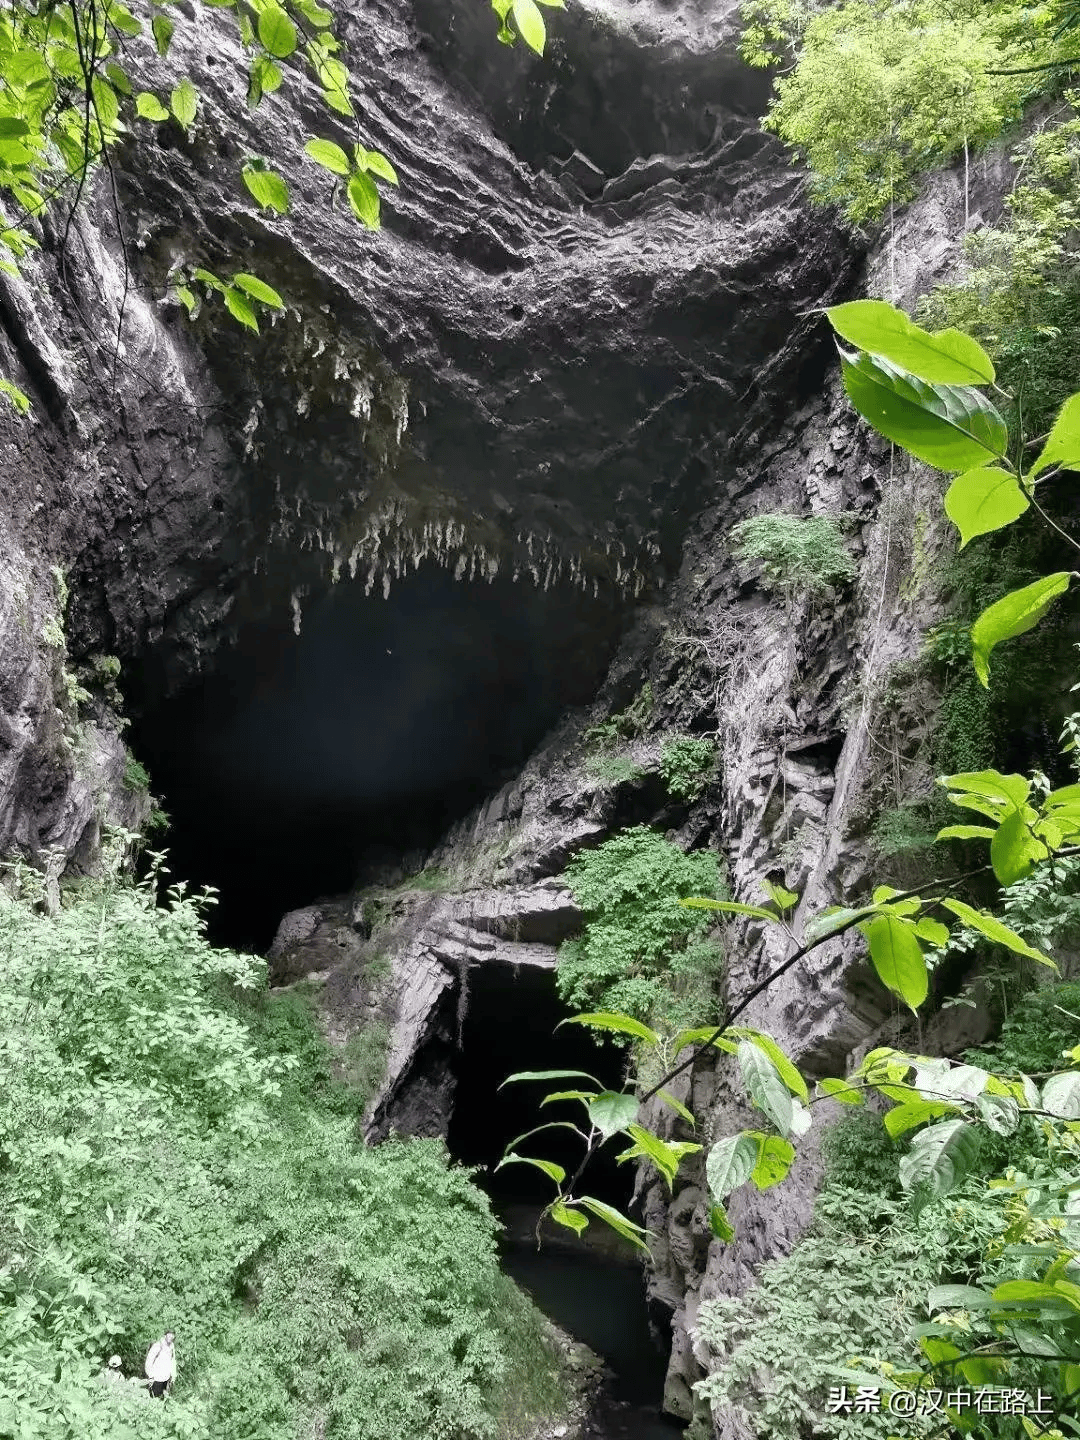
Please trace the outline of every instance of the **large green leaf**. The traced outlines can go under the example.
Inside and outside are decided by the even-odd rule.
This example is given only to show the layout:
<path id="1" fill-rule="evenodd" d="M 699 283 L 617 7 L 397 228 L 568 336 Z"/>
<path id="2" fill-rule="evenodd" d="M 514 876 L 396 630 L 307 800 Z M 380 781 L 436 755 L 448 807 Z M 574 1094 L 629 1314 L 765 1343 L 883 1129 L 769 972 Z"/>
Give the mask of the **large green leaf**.
<path id="1" fill-rule="evenodd" d="M 232 284 L 238 287 L 257 300 L 275 309 L 283 309 L 283 300 L 276 290 L 257 277 L 245 272 L 237 272 L 232 278 Z"/>
<path id="2" fill-rule="evenodd" d="M 242 170 L 242 178 L 246 187 L 259 205 L 280 214 L 286 213 L 289 206 L 289 194 L 286 182 L 275 172 L 246 165 Z"/>
<path id="3" fill-rule="evenodd" d="M 684 1103 L 665 1089 L 661 1088 L 657 1092 L 657 1097 L 667 1105 L 693 1128 L 696 1128 L 696 1120 L 693 1114 Z"/>
<path id="4" fill-rule="evenodd" d="M 602 1083 L 589 1073 L 578 1070 L 554 1069 L 553 1070 L 517 1072 L 507 1077 L 498 1088 L 500 1089 L 507 1084 L 519 1082 L 543 1081 L 559 1079 L 587 1079 L 602 1089 Z"/>
<path id="5" fill-rule="evenodd" d="M 324 168 L 340 176 L 346 176 L 350 174 L 352 166 L 343 148 L 331 140 L 314 137 L 305 143 L 304 150 L 309 156 Z"/>
<path id="6" fill-rule="evenodd" d="M 838 930 L 849 925 L 860 917 L 874 913 L 874 907 L 862 907 L 855 909 L 847 907 L 832 907 L 813 916 L 806 922 L 803 932 L 803 939 L 806 946 L 815 945 Z"/>
<path id="7" fill-rule="evenodd" d="M 704 909 L 751 916 L 757 918 L 767 920 L 775 924 L 781 923 L 779 915 L 773 910 L 737 902 L 716 900 L 700 897 L 679 899 L 679 904 L 687 908 Z"/>
<path id="8" fill-rule="evenodd" d="M 578 1209 L 570 1207 L 561 1201 L 556 1201 L 551 1205 L 549 1213 L 555 1222 L 579 1234 L 587 1228 L 589 1223 L 588 1217 L 582 1214 Z"/>
<path id="9" fill-rule="evenodd" d="M 1072 1120 L 1080 1119 L 1080 1071 L 1070 1071 L 1053 1076 L 1044 1084 L 1042 1096 L 1042 1107 L 1052 1114 L 1061 1118 Z"/>
<path id="10" fill-rule="evenodd" d="M 591 1122 L 606 1139 L 625 1129 L 636 1117 L 640 1103 L 634 1095 L 623 1092 L 604 1091 L 589 1104 L 589 1117 Z"/>
<path id="11" fill-rule="evenodd" d="M 995 917 L 983 911 L 977 910 L 964 902 L 946 897 L 940 903 L 962 920 L 964 924 L 978 931 L 994 942 L 1056 970 L 1057 966 L 1050 958 L 1031 946 L 1012 930 Z"/>
<path id="12" fill-rule="evenodd" d="M 366 227 L 374 230 L 379 228 L 381 203 L 376 185 L 368 174 L 361 172 L 355 172 L 348 181 L 347 192 L 350 205 L 354 213 Z"/>
<path id="13" fill-rule="evenodd" d="M 184 77 L 171 93 L 170 102 L 173 115 L 185 130 L 191 127 L 197 114 L 199 99 L 199 93 L 189 78 Z"/>
<path id="14" fill-rule="evenodd" d="M 1074 469 L 1080 466 L 1080 394 L 1074 394 L 1065 401 L 1050 431 L 1044 446 L 1031 468 L 1030 474 L 1033 478 L 1050 466 L 1058 466 L 1068 469 Z"/>
<path id="15" fill-rule="evenodd" d="M 794 1146 L 787 1140 L 778 1136 L 758 1134 L 759 1151 L 751 1177 L 752 1182 L 759 1191 L 767 1189 L 785 1179 L 795 1159 L 796 1153 Z"/>
<path id="16" fill-rule="evenodd" d="M 635 1223 L 616 1209 L 605 1202 L 589 1196 L 581 1196 L 578 1203 L 586 1208 L 637 1247 L 643 1250 L 647 1249 L 646 1239 L 649 1231 Z"/>
<path id="17" fill-rule="evenodd" d="M 947 1194 L 962 1182 L 977 1157 L 980 1141 L 979 1130 L 958 1117 L 935 1124 L 916 1135 L 909 1152 L 900 1161 L 900 1180 L 906 1190 L 924 1184 L 933 1198 Z"/>
<path id="18" fill-rule="evenodd" d="M 257 333 L 259 329 L 256 314 L 249 300 L 240 290 L 230 287 L 224 291 L 223 296 L 226 306 L 230 312 L 241 324 Z"/>
<path id="19" fill-rule="evenodd" d="M 554 1162 L 537 1158 L 510 1153 L 503 1156 L 494 1169 L 498 1170 L 507 1164 L 516 1163 L 522 1163 L 530 1165 L 540 1170 L 553 1180 L 558 1187 L 566 1179 L 566 1173 L 563 1167 Z"/>
<path id="20" fill-rule="evenodd" d="M 790 1091 L 804 1101 L 809 1099 L 808 1088 L 801 1074 L 776 1042 L 767 1035 L 751 1028 L 740 1026 L 731 1026 L 727 1032 L 741 1040 L 745 1039 L 760 1046 L 772 1061 Z"/>
<path id="21" fill-rule="evenodd" d="M 917 326 L 901 311 L 885 301 L 860 300 L 831 307 L 825 312 L 837 333 L 858 349 L 884 357 L 910 374 L 925 381 L 967 386 L 994 383 L 996 372 L 989 356 L 975 340 L 955 329 L 931 333 Z"/>
<path id="22" fill-rule="evenodd" d="M 543 18 L 534 0 L 512 0 L 512 14 L 519 32 L 529 47 L 539 54 L 543 54 L 546 37 L 546 31 Z"/>
<path id="23" fill-rule="evenodd" d="M 714 1237 L 718 1239 L 723 1243 L 728 1243 L 735 1239 L 735 1232 L 724 1205 L 714 1205 L 710 1207 L 709 1216 L 710 1229 Z"/>
<path id="24" fill-rule="evenodd" d="M 560 1026 L 564 1024 L 574 1024 L 583 1025 L 593 1029 L 625 1034 L 644 1041 L 651 1045 L 659 1044 L 660 1036 L 655 1031 L 640 1021 L 628 1015 L 612 1012 L 594 1012 L 571 1016 L 559 1022 Z"/>
<path id="25" fill-rule="evenodd" d="M 760 1144 L 756 1137 L 747 1132 L 722 1139 L 711 1148 L 706 1163 L 706 1177 L 710 1194 L 716 1203 L 720 1203 L 734 1190 L 750 1179 L 758 1159 Z"/>
<path id="26" fill-rule="evenodd" d="M 737 1052 L 738 1042 L 724 1031 L 718 1034 L 716 1026 L 704 1026 L 680 1031 L 675 1037 L 671 1046 L 671 1055 L 676 1056 L 684 1049 L 691 1045 L 699 1045 L 708 1043 L 726 1053 L 733 1054 Z"/>
<path id="27" fill-rule="evenodd" d="M 793 1118 L 793 1104 L 791 1094 L 772 1061 L 760 1047 L 749 1041 L 741 1041 L 738 1046 L 737 1055 L 744 1082 L 754 1104 L 766 1114 L 785 1137 L 791 1132 Z"/>
<path id="28" fill-rule="evenodd" d="M 642 1157 L 650 1159 L 660 1172 L 671 1189 L 682 1159 L 686 1154 L 700 1151 L 702 1147 L 698 1144 L 689 1142 L 668 1143 L 642 1126 L 630 1122 L 626 1127 L 626 1132 L 635 1143 L 617 1158 L 621 1162 Z"/>
<path id="29" fill-rule="evenodd" d="M 1031 833 L 1024 815 L 1021 811 L 1013 809 L 1005 814 L 993 836 L 990 848 L 990 859 L 996 877 L 1002 885 L 1009 885 L 1030 873 L 1036 861 L 1044 859 L 1048 854 L 1047 847 Z"/>
<path id="30" fill-rule="evenodd" d="M 169 118 L 169 112 L 155 95 L 150 92 L 141 92 L 135 97 L 136 109 L 138 117 L 159 123 L 165 121 Z"/>
<path id="31" fill-rule="evenodd" d="M 910 1130 L 929 1121 L 938 1119 L 945 1115 L 957 1113 L 957 1106 L 947 1102 L 939 1102 L 920 1099 L 899 1105 L 887 1112 L 884 1118 L 884 1122 L 890 1136 L 895 1139 Z"/>
<path id="32" fill-rule="evenodd" d="M 887 360 L 862 353 L 855 355 L 840 351 L 845 389 L 855 408 L 880 433 L 923 461 L 945 471 L 963 471 L 1004 457 L 1008 446 L 1008 430 L 996 408 L 979 391 L 961 386 L 935 385 L 913 378 Z"/>
<path id="33" fill-rule="evenodd" d="M 861 1089 L 853 1087 L 849 1082 L 842 1079 L 829 1077 L 821 1079 L 817 1083 L 819 1092 L 845 1105 L 864 1105 L 864 1096 Z"/>
<path id="34" fill-rule="evenodd" d="M 1013 522 L 1029 508 L 1030 501 L 1013 474 L 1000 468 L 983 466 L 968 470 L 956 477 L 945 494 L 944 505 L 947 514 L 960 531 L 962 550 L 972 538 L 996 531 Z"/>
<path id="35" fill-rule="evenodd" d="M 260 42 L 270 54 L 279 59 L 291 56 L 297 47 L 297 33 L 295 25 L 281 6 L 272 2 L 259 16 L 257 30 Z"/>
<path id="36" fill-rule="evenodd" d="M 866 935 L 874 968 L 885 985 L 914 1011 L 924 1002 L 928 992 L 928 977 L 925 959 L 912 925 L 895 914 L 879 914 L 861 927 Z"/>
<path id="37" fill-rule="evenodd" d="M 1069 588 L 1071 572 L 1055 572 L 1019 589 L 1010 592 L 982 612 L 972 628 L 973 661 L 977 676 L 985 688 L 989 686 L 989 656 L 996 646 L 1033 628 L 1043 617 L 1054 600 Z"/>

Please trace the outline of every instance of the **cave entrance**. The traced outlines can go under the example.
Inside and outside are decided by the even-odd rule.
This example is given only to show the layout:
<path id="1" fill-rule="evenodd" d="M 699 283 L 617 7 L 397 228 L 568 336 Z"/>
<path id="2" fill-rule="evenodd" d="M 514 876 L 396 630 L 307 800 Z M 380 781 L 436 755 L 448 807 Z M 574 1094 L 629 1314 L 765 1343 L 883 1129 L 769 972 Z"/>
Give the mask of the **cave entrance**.
<path id="1" fill-rule="evenodd" d="M 167 838 L 172 876 L 221 891 L 210 921 L 214 943 L 264 952 L 284 912 L 350 889 L 367 867 L 431 849 L 448 829 L 512 776 L 566 709 L 592 700 L 610 660 L 629 611 L 614 597 L 555 583 L 547 592 L 500 576 L 491 583 L 459 581 L 430 561 L 393 584 L 388 595 L 366 595 L 360 583 L 343 581 L 306 606 L 298 635 L 288 611 L 241 626 L 235 644 L 220 649 L 196 683 L 175 694 L 150 693 L 152 670 L 134 671 L 128 697 L 135 716 L 130 740 L 172 822 Z"/>
<path id="2" fill-rule="evenodd" d="M 486 1167 L 478 1177 L 505 1227 L 502 1245 L 503 1267 L 554 1321 L 606 1359 L 615 1376 L 598 1419 L 603 1440 L 671 1440 L 683 1428 L 659 1413 L 671 1340 L 666 1317 L 649 1314 L 639 1253 L 596 1218 L 581 1239 L 549 1223 L 543 1231 L 543 1247 L 538 1252 L 535 1232 L 538 1215 L 553 1193 L 552 1181 L 532 1166 L 517 1163 L 492 1171 L 509 1142 L 545 1121 L 584 1118 L 582 1106 L 568 1101 L 540 1109 L 539 1101 L 552 1090 L 579 1088 L 574 1079 L 517 1083 L 500 1088 L 508 1075 L 520 1071 L 561 1069 L 586 1071 L 607 1088 L 622 1088 L 626 1062 L 625 1051 L 582 1027 L 558 1024 L 572 1013 L 558 996 L 553 968 L 541 965 L 484 963 L 470 970 L 467 1012 L 457 1053 L 455 1101 L 448 1133 L 449 1150 L 459 1162 Z M 614 1160 L 622 1145 L 613 1142 L 591 1163 L 578 1189 L 625 1211 L 631 1210 L 635 1167 Z M 552 1128 L 521 1142 L 522 1153 L 558 1162 L 572 1175 L 582 1154 L 583 1144 L 569 1131 Z"/>

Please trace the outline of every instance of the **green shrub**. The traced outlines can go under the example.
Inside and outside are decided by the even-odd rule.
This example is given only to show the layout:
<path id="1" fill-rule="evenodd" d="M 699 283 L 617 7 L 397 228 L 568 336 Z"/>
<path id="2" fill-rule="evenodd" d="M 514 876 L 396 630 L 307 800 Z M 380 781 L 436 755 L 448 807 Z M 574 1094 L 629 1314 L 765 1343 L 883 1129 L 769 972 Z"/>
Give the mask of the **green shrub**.
<path id="1" fill-rule="evenodd" d="M 595 753 L 586 757 L 585 768 L 590 776 L 612 786 L 636 782 L 649 772 L 625 756 Z"/>
<path id="2" fill-rule="evenodd" d="M 666 742 L 663 747 L 659 765 L 660 773 L 671 794 L 679 799 L 692 800 L 699 798 L 714 770 L 717 749 L 711 740 L 687 736 L 678 736 Z"/>
<path id="3" fill-rule="evenodd" d="M 154 902 L 155 873 L 141 886 L 89 885 L 52 919 L 34 910 L 35 878 L 16 865 L 0 895 L 0 1067 L 6 1090 L 0 1113 L 0 1433 L 38 1440 L 298 1440 L 318 1432 L 348 1440 L 476 1440 L 524 1434 L 526 1416 L 558 1414 L 562 1389 L 555 1352 L 533 1308 L 498 1270 L 495 1220 L 467 1171 L 450 1166 L 440 1141 L 394 1141 L 369 1150 L 355 1141 L 355 1098 L 335 1080 L 304 993 L 268 995 L 264 962 L 206 944 L 202 903 L 173 888 L 162 906 Z M 179 1380 L 168 1406 L 153 1405 L 132 1385 L 106 1385 L 99 1374 L 105 1355 L 119 1353 L 129 1374 L 139 1374 L 147 1346 L 167 1327 L 177 1331 Z M 531 1366 L 517 1370 L 522 1330 L 532 1338 Z"/>
<path id="4" fill-rule="evenodd" d="M 703 953 L 697 946 L 709 924 L 708 913 L 679 906 L 678 898 L 694 895 L 716 897 L 720 886 L 718 855 L 704 850 L 687 854 L 647 827 L 627 829 L 593 850 L 581 852 L 569 865 L 564 875 L 586 917 L 583 935 L 563 943 L 559 953 L 558 984 L 562 997 L 578 1010 L 616 1010 L 643 1018 L 661 1019 L 691 992 L 705 1004 L 707 998 L 699 994 L 703 969 L 715 982 L 720 960 L 715 946 Z M 715 988 L 704 1011 L 698 1011 L 698 1023 L 706 1023 L 716 1009 Z"/>
<path id="5" fill-rule="evenodd" d="M 126 758 L 122 782 L 125 789 L 134 792 L 147 792 L 151 783 L 149 774 L 143 765 L 133 756 L 128 754 Z"/>
<path id="6" fill-rule="evenodd" d="M 595 751 L 616 744 L 619 740 L 633 738 L 643 733 L 651 717 L 655 702 L 650 682 L 646 682 L 639 693 L 624 711 L 612 715 L 585 730 L 582 738 L 586 747 Z"/>
<path id="7" fill-rule="evenodd" d="M 966 1055 L 966 1061 L 995 1071 L 1033 1073 L 1037 1074 L 1060 1069 L 1063 1053 L 1075 1046 L 1080 1035 L 1080 981 L 1041 986 L 1030 991 L 1020 999 L 1003 1023 L 997 1039 Z"/>
<path id="8" fill-rule="evenodd" d="M 803 517 L 782 513 L 771 513 L 748 518 L 735 526 L 731 532 L 737 556 L 741 559 L 757 559 L 763 561 L 766 581 L 779 589 L 813 594 L 850 583 L 855 577 L 856 569 L 836 521 L 826 517 Z"/>

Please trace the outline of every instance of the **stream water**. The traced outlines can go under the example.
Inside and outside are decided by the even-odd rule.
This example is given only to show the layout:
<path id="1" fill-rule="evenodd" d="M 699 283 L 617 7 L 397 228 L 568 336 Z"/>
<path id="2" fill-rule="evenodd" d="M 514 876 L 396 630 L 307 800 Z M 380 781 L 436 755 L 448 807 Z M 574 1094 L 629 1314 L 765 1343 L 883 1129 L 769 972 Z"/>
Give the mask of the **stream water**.
<path id="1" fill-rule="evenodd" d="M 548 1245 L 538 1252 L 534 1238 L 526 1239 L 518 1225 L 510 1225 L 502 1244 L 502 1268 L 533 1297 L 537 1306 L 567 1333 L 590 1347 L 608 1363 L 612 1376 L 599 1403 L 589 1434 L 592 1440 L 677 1440 L 683 1427 L 659 1412 L 667 1361 L 649 1331 L 642 1274 L 634 1261 L 589 1250 L 586 1246 L 570 1252 Z"/>

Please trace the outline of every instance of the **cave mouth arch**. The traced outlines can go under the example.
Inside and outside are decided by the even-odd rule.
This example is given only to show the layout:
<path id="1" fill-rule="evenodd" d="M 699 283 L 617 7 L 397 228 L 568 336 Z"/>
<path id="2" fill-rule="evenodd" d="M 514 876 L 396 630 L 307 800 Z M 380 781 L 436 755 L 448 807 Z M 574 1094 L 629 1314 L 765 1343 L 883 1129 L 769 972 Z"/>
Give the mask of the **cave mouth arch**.
<path id="1" fill-rule="evenodd" d="M 430 850 L 449 828 L 511 777 L 566 710 L 593 699 L 631 612 L 616 596 L 557 583 L 545 591 L 500 575 L 491 582 L 454 580 L 447 570 L 427 561 L 383 593 L 367 594 L 357 582 L 342 581 L 308 604 L 297 634 L 288 611 L 242 626 L 233 644 L 220 648 L 199 678 L 174 695 L 133 693 L 132 752 L 145 767 L 172 825 L 165 839 L 172 876 L 221 892 L 210 918 L 211 939 L 237 948 L 265 951 L 284 912 L 351 889 L 365 869 Z"/>

